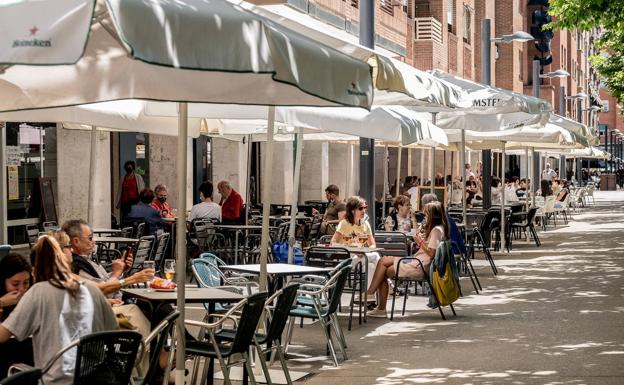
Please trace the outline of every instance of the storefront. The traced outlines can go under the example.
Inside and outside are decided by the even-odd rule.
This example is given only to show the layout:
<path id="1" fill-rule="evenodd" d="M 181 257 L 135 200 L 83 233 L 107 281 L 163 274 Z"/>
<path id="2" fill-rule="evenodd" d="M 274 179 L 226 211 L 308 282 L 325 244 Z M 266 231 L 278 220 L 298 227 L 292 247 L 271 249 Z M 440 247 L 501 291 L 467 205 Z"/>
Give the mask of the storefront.
<path id="1" fill-rule="evenodd" d="M 0 242 L 15 245 L 28 243 L 26 235 L 26 226 L 34 224 L 38 225 L 44 220 L 57 220 L 57 210 L 55 197 L 57 190 L 57 148 L 56 144 L 57 130 L 56 123 L 39 123 L 33 124 L 18 122 L 8 122 L 0 125 L 1 129 L 2 171 L 2 200 L 0 209 L 1 227 Z"/>

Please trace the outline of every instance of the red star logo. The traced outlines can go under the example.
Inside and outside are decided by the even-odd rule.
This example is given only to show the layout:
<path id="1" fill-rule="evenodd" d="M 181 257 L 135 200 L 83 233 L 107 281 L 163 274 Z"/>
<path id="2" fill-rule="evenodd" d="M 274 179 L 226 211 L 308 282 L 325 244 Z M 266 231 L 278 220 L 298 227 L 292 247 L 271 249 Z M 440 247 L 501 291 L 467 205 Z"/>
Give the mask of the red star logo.
<path id="1" fill-rule="evenodd" d="M 30 32 L 30 36 L 33 36 L 37 34 L 35 33 L 37 33 L 39 29 L 35 26 L 34 26 L 29 30 Z"/>

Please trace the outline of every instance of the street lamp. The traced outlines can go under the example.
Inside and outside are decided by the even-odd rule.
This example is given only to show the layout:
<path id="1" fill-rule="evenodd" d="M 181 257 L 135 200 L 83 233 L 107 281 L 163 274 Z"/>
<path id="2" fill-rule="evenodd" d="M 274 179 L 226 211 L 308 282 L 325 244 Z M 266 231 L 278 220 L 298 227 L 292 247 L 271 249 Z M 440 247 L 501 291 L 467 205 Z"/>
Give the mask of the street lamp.
<path id="1" fill-rule="evenodd" d="M 570 73 L 562 69 L 558 69 L 558 70 L 539 75 L 539 78 L 562 78 L 570 76 Z"/>
<path id="2" fill-rule="evenodd" d="M 511 43 L 515 41 L 520 42 L 526 42 L 534 40 L 534 37 L 530 34 L 524 31 L 517 31 L 512 34 L 508 35 L 503 35 L 500 37 L 495 37 L 490 39 L 490 41 L 495 42 Z M 484 19 L 484 21 L 487 20 L 489 21 L 489 19 Z"/>

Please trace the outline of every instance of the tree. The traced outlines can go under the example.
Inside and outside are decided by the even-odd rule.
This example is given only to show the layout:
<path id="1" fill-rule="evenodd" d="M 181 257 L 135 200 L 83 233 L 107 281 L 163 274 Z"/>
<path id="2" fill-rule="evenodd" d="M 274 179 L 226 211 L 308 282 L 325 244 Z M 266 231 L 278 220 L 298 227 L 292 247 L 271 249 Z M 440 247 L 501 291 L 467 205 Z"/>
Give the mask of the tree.
<path id="1" fill-rule="evenodd" d="M 549 0 L 549 12 L 555 19 L 551 27 L 558 29 L 576 29 L 584 31 L 590 31 L 594 29 L 599 29 L 603 32 L 595 42 L 599 54 L 590 58 L 593 65 L 613 96 L 620 102 L 624 102 L 624 1 L 618 0 Z"/>

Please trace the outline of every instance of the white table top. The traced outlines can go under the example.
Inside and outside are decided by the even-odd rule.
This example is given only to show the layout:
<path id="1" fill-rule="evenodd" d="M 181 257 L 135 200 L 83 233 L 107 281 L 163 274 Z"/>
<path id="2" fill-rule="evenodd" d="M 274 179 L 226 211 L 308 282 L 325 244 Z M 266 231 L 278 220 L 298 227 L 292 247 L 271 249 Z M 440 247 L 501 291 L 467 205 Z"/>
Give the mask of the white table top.
<path id="1" fill-rule="evenodd" d="M 122 231 L 121 229 L 117 229 L 101 228 L 93 228 L 92 231 L 94 233 L 107 233 L 112 234 L 117 233 L 121 233 Z"/>
<path id="2" fill-rule="evenodd" d="M 352 253 L 362 253 L 377 252 L 383 250 L 383 248 L 375 247 L 358 247 L 339 244 L 332 244 L 331 247 L 338 247 L 343 248 L 347 250 Z"/>
<path id="3" fill-rule="evenodd" d="M 135 238 L 119 237 L 108 237 L 94 236 L 93 239 L 95 242 L 106 243 L 134 243 L 139 241 L 140 240 Z"/>
<path id="4" fill-rule="evenodd" d="M 267 275 L 293 275 L 322 273 L 326 273 L 332 270 L 331 268 L 316 267 L 296 265 L 277 263 L 269 263 L 267 266 Z M 260 264 L 247 264 L 245 265 L 228 265 L 222 266 L 222 269 L 255 274 L 260 274 Z"/>

